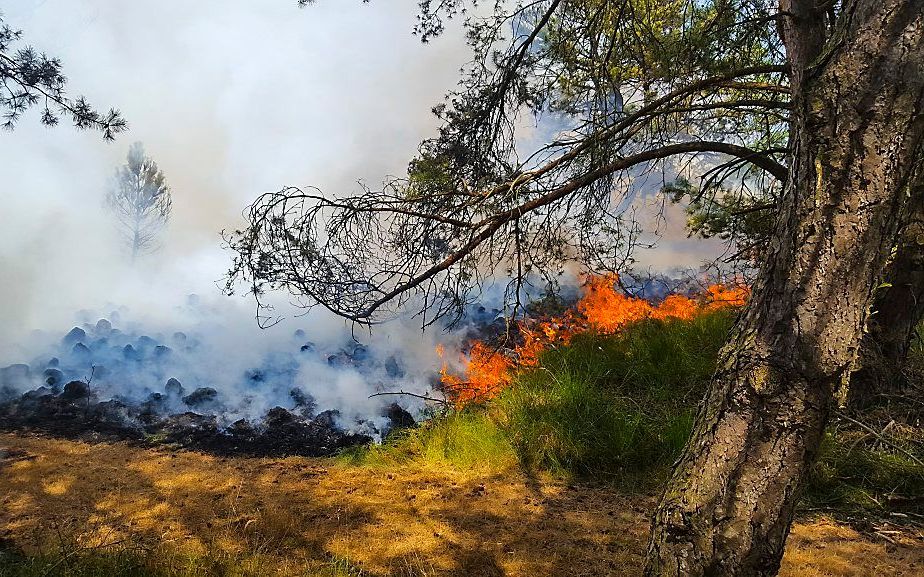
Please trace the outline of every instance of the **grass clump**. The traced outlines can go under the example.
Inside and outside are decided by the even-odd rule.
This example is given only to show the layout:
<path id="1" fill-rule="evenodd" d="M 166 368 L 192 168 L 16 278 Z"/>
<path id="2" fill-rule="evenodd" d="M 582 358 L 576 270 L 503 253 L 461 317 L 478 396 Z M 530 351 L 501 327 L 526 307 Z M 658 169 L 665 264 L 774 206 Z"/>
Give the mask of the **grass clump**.
<path id="1" fill-rule="evenodd" d="M 508 437 L 496 420 L 481 408 L 470 408 L 437 416 L 423 423 L 417 428 L 399 431 L 389 436 L 383 444 L 356 448 L 345 452 L 338 457 L 347 464 L 384 467 L 414 463 L 427 466 L 442 467 L 448 466 L 460 470 L 505 468 L 515 463 L 515 457 Z"/>
<path id="2" fill-rule="evenodd" d="M 218 552 L 194 556 L 179 554 L 159 548 L 151 549 L 131 543 L 126 543 L 119 547 L 108 547 L 100 549 L 74 548 L 59 548 L 49 552 L 42 552 L 32 555 L 0 549 L 0 577 L 254 577 L 262 577 L 271 575 L 309 577 L 363 577 L 368 574 L 355 564 L 344 558 L 332 556 L 326 561 L 312 563 L 311 567 L 302 566 L 282 567 L 277 560 L 259 555 L 234 555 Z"/>
<path id="3" fill-rule="evenodd" d="M 917 459 L 887 446 L 869 446 L 862 434 L 854 431 L 839 431 L 832 426 L 826 434 L 822 444 L 818 459 L 810 471 L 807 489 L 804 499 L 806 504 L 811 507 L 874 511 L 905 510 L 924 512 L 924 467 L 921 463 L 924 454 L 914 455 Z"/>
<path id="4" fill-rule="evenodd" d="M 656 418 L 657 407 L 644 405 L 632 397 L 611 395 L 604 389 L 571 372 L 548 376 L 555 379 L 553 387 L 530 379 L 500 398 L 504 428 L 510 437 L 520 462 L 528 469 L 544 469 L 559 473 L 570 473 L 591 477 L 603 477 L 616 480 L 632 480 L 668 465 L 679 453 L 691 430 L 695 409 L 679 408 L 665 419 Z"/>
<path id="5" fill-rule="evenodd" d="M 142 554 L 126 550 L 119 551 L 102 551 L 79 553 L 74 552 L 68 553 L 42 554 L 34 556 L 28 556 L 8 551 L 0 551 L 0 577 L 44 577 L 50 575 L 74 577 L 106 577 L 124 575 L 143 577 L 164 577 L 171 574 L 165 570 L 149 564 Z"/>
<path id="6" fill-rule="evenodd" d="M 648 320 L 633 325 L 616 335 L 584 334 L 576 336 L 568 346 L 548 351 L 540 359 L 541 367 L 518 373 L 512 386 L 503 392 L 495 402 L 497 417 L 523 465 L 529 468 L 605 479 L 632 486 L 645 485 L 662 480 L 670 464 L 679 454 L 691 430 L 698 403 L 714 370 L 717 355 L 734 317 L 727 310 L 702 315 L 691 321 L 673 320 Z"/>

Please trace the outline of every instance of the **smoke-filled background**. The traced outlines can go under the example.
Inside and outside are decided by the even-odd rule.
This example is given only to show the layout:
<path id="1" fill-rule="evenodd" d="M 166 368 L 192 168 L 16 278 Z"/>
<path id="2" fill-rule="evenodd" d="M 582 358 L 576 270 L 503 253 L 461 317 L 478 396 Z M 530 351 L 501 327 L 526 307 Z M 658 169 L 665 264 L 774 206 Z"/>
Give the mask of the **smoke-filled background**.
<path id="1" fill-rule="evenodd" d="M 400 357 L 402 378 L 424 389 L 437 362 L 433 346 L 446 335 L 420 332 L 415 321 L 397 322 L 358 336 L 379 358 L 368 374 L 332 370 L 324 355 L 351 342 L 351 326 L 320 311 L 294 319 L 295 310 L 279 310 L 290 319 L 266 331 L 257 330 L 252 302 L 242 297 L 222 297 L 218 286 L 230 262 L 218 233 L 241 225 L 241 210 L 260 193 L 287 185 L 315 185 L 328 192 L 353 191 L 358 178 L 376 184 L 387 174 L 402 175 L 419 142 L 435 132 L 436 120 L 429 111 L 455 83 L 469 55 L 460 30 L 452 26 L 439 40 L 424 46 L 412 34 L 417 0 L 327 1 L 299 11 L 294 0 L 255 3 L 249 0 L 128 2 L 113 0 L 19 0 L 0 5 L 8 24 L 23 30 L 26 43 L 62 59 L 71 94 L 84 94 L 97 108 L 119 107 L 131 127 L 113 143 L 104 143 L 98 134 L 41 126 L 36 109 L 24 116 L 14 132 L 0 134 L 0 365 L 31 361 L 55 347 L 73 347 L 60 339 L 72 326 L 86 324 L 90 339 L 107 338 L 88 330 L 102 317 L 124 332 L 103 344 L 113 351 L 141 335 L 158 336 L 177 354 L 178 371 L 195 385 L 217 386 L 226 398 L 251 396 L 251 405 L 235 407 L 238 414 L 263 411 L 278 399 L 254 399 L 239 376 L 276 353 L 296 351 L 309 340 L 321 351 L 314 360 L 297 357 L 298 381 L 326 408 L 354 407 L 359 412 L 369 411 L 368 393 L 377 386 L 389 357 Z M 173 215 L 159 251 L 131 264 L 103 202 L 115 172 L 133 141 L 141 141 L 167 177 L 173 195 Z M 657 267 L 696 265 L 715 246 L 686 242 L 675 206 L 675 224 L 666 227 L 662 249 L 649 259 Z M 150 372 L 144 378 L 111 384 L 146 392 L 170 375 Z M 201 347 L 187 353 L 171 339 L 178 330 L 201 338 Z"/>

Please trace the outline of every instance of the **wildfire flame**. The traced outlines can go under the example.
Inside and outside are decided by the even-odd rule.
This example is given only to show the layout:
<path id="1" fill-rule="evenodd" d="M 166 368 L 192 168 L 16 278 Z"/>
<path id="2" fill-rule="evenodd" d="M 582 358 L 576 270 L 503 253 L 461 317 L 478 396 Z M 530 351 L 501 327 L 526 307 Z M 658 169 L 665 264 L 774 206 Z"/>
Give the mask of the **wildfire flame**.
<path id="1" fill-rule="evenodd" d="M 480 341 L 475 341 L 469 351 L 464 378 L 451 373 L 445 361 L 441 369 L 441 381 L 446 392 L 457 406 L 463 405 L 473 401 L 486 399 L 493 397 L 511 381 L 511 370 L 515 365 L 512 359 Z M 444 352 L 440 346 L 437 351 L 443 358 Z"/>
<path id="2" fill-rule="evenodd" d="M 453 374 L 445 358 L 445 350 L 441 344 L 436 350 L 443 363 L 440 371 L 443 388 L 457 406 L 494 397 L 512 380 L 511 369 L 520 366 L 536 366 L 542 351 L 568 343 L 575 335 L 592 330 L 598 333 L 613 334 L 630 324 L 647 318 L 660 319 L 674 318 L 688 320 L 703 312 L 742 306 L 749 295 L 749 288 L 742 284 L 709 286 L 703 294 L 693 297 L 677 294 L 670 295 L 657 304 L 618 292 L 615 287 L 619 278 L 615 274 L 588 277 L 583 294 L 575 309 L 557 317 L 541 320 L 527 318 L 519 322 L 517 327 L 523 341 L 511 350 L 502 351 L 481 341 L 474 341 L 467 355 L 460 359 L 465 368 L 463 375 Z"/>

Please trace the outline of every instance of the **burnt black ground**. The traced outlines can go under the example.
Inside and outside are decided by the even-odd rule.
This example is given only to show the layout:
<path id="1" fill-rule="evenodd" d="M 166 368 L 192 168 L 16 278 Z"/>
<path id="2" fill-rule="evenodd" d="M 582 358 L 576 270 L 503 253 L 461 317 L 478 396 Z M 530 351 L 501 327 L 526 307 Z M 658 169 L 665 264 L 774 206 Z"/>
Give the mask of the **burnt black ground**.
<path id="1" fill-rule="evenodd" d="M 36 432 L 75 440 L 96 441 L 127 441 L 143 445 L 169 445 L 223 455 L 283 456 L 294 455 L 315 457 L 332 455 L 345 448 L 369 443 L 373 440 L 370 435 L 346 431 L 338 425 L 338 412 L 325 411 L 315 415 L 306 412 L 302 414 L 279 407 L 272 409 L 258 422 L 242 420 L 223 427 L 215 416 L 190 411 L 166 415 L 156 413 L 149 402 L 134 407 L 118 400 L 99 401 L 80 381 L 68 383 L 60 393 L 45 386 L 0 403 L 0 430 Z M 396 404 L 386 410 L 390 428 L 413 426 L 413 418 Z"/>

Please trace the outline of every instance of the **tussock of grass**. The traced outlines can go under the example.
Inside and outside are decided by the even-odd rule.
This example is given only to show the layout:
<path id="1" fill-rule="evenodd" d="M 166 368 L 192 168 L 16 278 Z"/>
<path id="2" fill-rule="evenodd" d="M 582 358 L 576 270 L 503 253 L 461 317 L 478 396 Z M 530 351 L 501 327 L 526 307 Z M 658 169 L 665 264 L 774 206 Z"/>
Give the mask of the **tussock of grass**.
<path id="1" fill-rule="evenodd" d="M 501 398 L 503 422 L 521 463 L 529 469 L 546 469 L 556 473 L 574 474 L 634 483 L 651 474 L 657 475 L 679 454 L 692 426 L 695 410 L 687 407 L 679 408 L 666 418 L 659 418 L 657 408 L 642 404 L 631 397 L 615 396 L 572 373 L 557 374 L 555 386 L 550 387 L 535 383 L 523 384 Z"/>
<path id="2" fill-rule="evenodd" d="M 495 403 L 502 427 L 509 436 L 522 465 L 563 473 L 607 479 L 625 485 L 647 485 L 662 479 L 669 465 L 679 454 L 690 432 L 698 403 L 714 370 L 716 357 L 731 323 L 732 315 L 726 311 L 703 315 L 692 321 L 652 320 L 639 323 L 616 335 L 580 334 L 569 346 L 547 352 L 541 359 L 541 368 L 520 372 L 512 387 L 502 393 Z"/>
<path id="3" fill-rule="evenodd" d="M 44 577 L 50 575 L 65 575 L 69 577 L 106 577 L 116 575 L 136 575 L 140 577 L 159 577 L 169 575 L 167 571 L 161 568 L 148 567 L 143 556 L 129 551 L 101 552 L 79 554 L 73 553 L 44 554 L 31 557 L 0 551 L 0 577 Z"/>
<path id="4" fill-rule="evenodd" d="M 112 547 L 99 550 L 72 548 L 62 548 L 53 552 L 28 556 L 0 550 L 0 577 L 247 577 L 262 577 L 269 574 L 276 574 L 278 567 L 274 561 L 255 554 L 244 556 L 235 556 L 213 551 L 206 555 L 195 556 L 181 555 L 162 549 L 149 550 L 136 545 L 128 547 Z M 367 574 L 348 560 L 332 556 L 329 561 L 315 564 L 315 568 L 291 573 L 303 577 L 363 577 Z"/>
<path id="5" fill-rule="evenodd" d="M 862 512 L 912 511 L 920 514 L 924 512 L 924 432 L 922 428 L 920 395 L 924 374 L 924 324 L 916 330 L 905 369 L 912 388 L 905 393 L 906 398 L 888 398 L 878 406 L 867 407 L 864 413 L 853 416 L 866 423 L 869 429 L 856 428 L 856 422 L 835 420 L 829 428 L 822 443 L 818 459 L 810 471 L 804 501 L 808 506 Z M 870 429 L 883 432 L 878 436 L 870 433 Z"/>
<path id="6" fill-rule="evenodd" d="M 498 470 L 507 468 L 515 464 L 515 458 L 509 438 L 495 419 L 491 418 L 482 409 L 469 409 L 438 416 L 422 424 L 419 428 L 402 431 L 389 437 L 382 445 L 356 448 L 343 453 L 339 458 L 347 464 L 383 467 L 413 463 L 420 465 L 439 467 L 449 466 L 459 470 Z"/>
<path id="7" fill-rule="evenodd" d="M 818 460 L 811 470 L 805 500 L 812 507 L 836 507 L 840 509 L 883 511 L 897 509 L 924 510 L 924 466 L 902 453 L 888 447 L 871 447 L 864 445 L 862 437 L 848 432 L 836 432 L 832 430 L 827 433 L 823 442 Z"/>

